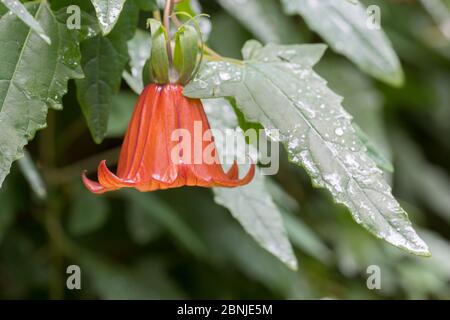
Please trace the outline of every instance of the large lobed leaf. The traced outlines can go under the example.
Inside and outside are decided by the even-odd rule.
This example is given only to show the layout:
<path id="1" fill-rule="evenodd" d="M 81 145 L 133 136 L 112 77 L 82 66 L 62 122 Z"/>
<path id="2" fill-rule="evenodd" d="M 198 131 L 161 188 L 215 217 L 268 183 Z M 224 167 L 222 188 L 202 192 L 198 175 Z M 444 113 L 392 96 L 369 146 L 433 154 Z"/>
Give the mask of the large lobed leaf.
<path id="1" fill-rule="evenodd" d="M 29 11 L 40 24 L 49 36 L 52 44 L 48 45 L 42 38 L 15 16 L 7 14 L 0 18 L 0 42 L 2 46 L 0 50 L 0 60 L 2 64 L 0 71 L 0 185 L 9 172 L 12 162 L 23 156 L 23 148 L 34 135 L 36 131 L 45 127 L 47 111 L 49 107 L 61 109 L 61 97 L 67 92 L 67 81 L 71 78 L 81 78 L 83 74 L 79 65 L 80 55 L 76 37 L 62 23 L 58 22 L 56 18 L 46 2 L 38 4 L 31 4 L 26 6 Z"/>
<path id="2" fill-rule="evenodd" d="M 327 41 L 334 50 L 346 56 L 363 70 L 373 76 L 393 85 L 401 85 L 403 81 L 403 72 L 398 58 L 392 47 L 390 42 L 382 30 L 374 28 L 369 28 L 367 23 L 370 17 L 361 3 L 357 2 L 353 3 L 348 1 L 324 0 L 282 0 L 286 12 L 290 14 L 300 14 L 305 20 L 311 29 L 317 32 L 323 38 Z"/>
<path id="3" fill-rule="evenodd" d="M 335 94 L 326 86 L 326 82 L 315 73 L 312 68 L 320 59 L 325 49 L 325 45 L 294 45 L 290 46 L 270 45 L 263 47 L 255 41 L 249 41 L 243 49 L 244 62 L 214 61 L 205 63 L 196 79 L 185 88 L 184 95 L 195 98 L 234 97 L 238 106 L 250 122 L 258 122 L 268 129 L 277 128 L 293 163 L 304 166 L 316 186 L 327 188 L 337 202 L 346 205 L 350 210 L 354 219 L 375 235 L 398 247 L 419 255 L 429 255 L 428 248 L 415 232 L 407 215 L 392 195 L 390 186 L 384 181 L 382 172 L 368 155 L 367 149 L 356 134 L 351 122 L 351 117 L 341 106 L 342 98 Z"/>

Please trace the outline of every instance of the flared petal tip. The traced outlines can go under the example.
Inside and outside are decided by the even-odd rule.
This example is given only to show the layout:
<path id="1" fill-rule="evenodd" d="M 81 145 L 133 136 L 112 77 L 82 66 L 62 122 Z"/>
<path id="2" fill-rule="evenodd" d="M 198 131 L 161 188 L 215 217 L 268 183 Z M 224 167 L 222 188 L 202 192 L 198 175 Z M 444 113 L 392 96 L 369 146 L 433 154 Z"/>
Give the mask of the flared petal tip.
<path id="1" fill-rule="evenodd" d="M 256 166 L 253 162 L 250 166 L 249 170 L 244 178 L 240 179 L 239 178 L 239 169 L 238 165 L 235 161 L 232 166 L 226 174 L 226 175 L 228 179 L 225 181 L 216 181 L 218 187 L 226 187 L 230 188 L 242 186 L 249 184 L 253 179 L 256 171 Z"/>
<path id="2" fill-rule="evenodd" d="M 124 179 L 118 177 L 108 169 L 107 165 L 105 160 L 100 162 L 98 169 L 98 178 L 99 182 L 91 181 L 86 175 L 86 170 L 82 174 L 82 178 L 83 182 L 87 189 L 93 193 L 97 194 L 101 194 L 106 192 L 113 191 L 123 188 L 128 187 L 135 187 L 136 184 L 135 181 Z"/>
<path id="3" fill-rule="evenodd" d="M 95 194 L 101 194 L 107 191 L 106 188 L 97 182 L 90 180 L 87 176 L 87 172 L 86 170 L 82 172 L 82 179 L 83 183 L 87 189 L 91 192 Z"/>
<path id="4" fill-rule="evenodd" d="M 249 170 L 246 175 L 243 179 L 239 180 L 239 185 L 241 186 L 249 184 L 253 179 L 256 171 L 256 164 L 252 163 L 249 169 Z"/>

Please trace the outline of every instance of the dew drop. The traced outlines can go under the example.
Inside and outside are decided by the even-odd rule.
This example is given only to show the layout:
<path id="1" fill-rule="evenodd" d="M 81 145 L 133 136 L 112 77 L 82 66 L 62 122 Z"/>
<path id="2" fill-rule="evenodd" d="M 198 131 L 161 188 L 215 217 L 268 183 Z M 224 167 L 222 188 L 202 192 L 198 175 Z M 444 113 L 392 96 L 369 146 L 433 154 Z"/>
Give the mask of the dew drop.
<path id="1" fill-rule="evenodd" d="M 343 129 L 342 128 L 338 128 L 335 130 L 335 134 L 338 136 L 342 136 L 344 133 Z"/>

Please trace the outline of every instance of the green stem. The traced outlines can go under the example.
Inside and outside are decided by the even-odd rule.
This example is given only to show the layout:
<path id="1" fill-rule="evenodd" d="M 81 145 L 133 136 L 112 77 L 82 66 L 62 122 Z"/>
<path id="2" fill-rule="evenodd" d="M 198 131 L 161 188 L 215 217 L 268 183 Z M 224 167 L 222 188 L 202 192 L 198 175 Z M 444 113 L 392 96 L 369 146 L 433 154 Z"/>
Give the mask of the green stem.
<path id="1" fill-rule="evenodd" d="M 166 4 L 165 6 L 163 19 L 164 21 L 164 26 L 168 35 L 167 44 L 167 49 L 169 61 L 169 65 L 172 66 L 173 60 L 172 49 L 170 31 L 170 17 L 172 13 L 174 5 L 174 1 L 172 0 L 166 0 Z"/>

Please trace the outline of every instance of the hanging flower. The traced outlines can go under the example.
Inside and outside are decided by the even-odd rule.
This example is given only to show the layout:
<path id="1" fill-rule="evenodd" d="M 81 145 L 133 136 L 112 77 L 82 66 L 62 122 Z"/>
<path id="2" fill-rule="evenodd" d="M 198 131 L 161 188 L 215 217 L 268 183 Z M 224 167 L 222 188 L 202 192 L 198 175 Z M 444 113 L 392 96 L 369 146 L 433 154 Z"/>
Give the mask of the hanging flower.
<path id="1" fill-rule="evenodd" d="M 150 18 L 148 23 L 151 30 L 152 40 L 151 58 L 147 60 L 143 73 L 144 82 L 149 83 L 140 95 L 127 131 L 120 155 L 116 175 L 106 167 L 106 161 L 102 161 L 98 168 L 98 182 L 88 179 L 85 171 L 82 176 L 84 184 L 91 192 L 99 194 L 127 187 L 135 188 L 143 192 L 187 186 L 212 187 L 235 187 L 244 185 L 252 181 L 255 171 L 255 164 L 251 165 L 250 170 L 244 178 L 239 179 L 239 170 L 235 161 L 227 173 L 222 168 L 208 121 L 200 99 L 191 99 L 183 96 L 183 88 L 197 72 L 202 59 L 202 51 L 198 44 L 202 39 L 199 30 L 187 24 L 180 27 L 175 36 L 176 49 L 172 52 L 167 30 L 159 21 Z M 178 79 L 172 81 L 174 74 Z"/>
<path id="2" fill-rule="evenodd" d="M 102 193 L 126 187 L 132 187 L 144 192 L 187 186 L 212 187 L 235 187 L 245 185 L 251 181 L 255 172 L 255 165 L 252 164 L 249 171 L 244 178 L 240 179 L 236 161 L 227 173 L 223 170 L 218 157 L 213 138 L 208 141 L 202 138 L 209 134 L 205 133 L 211 129 L 200 100 L 187 98 L 182 95 L 183 86 L 175 84 L 151 84 L 146 87 L 140 96 L 130 123 L 119 158 L 117 174 L 112 173 L 107 167 L 105 161 L 101 162 L 98 168 L 98 183 L 88 179 L 84 172 L 82 178 L 86 187 L 93 193 Z M 201 135 L 195 132 L 200 130 Z"/>

